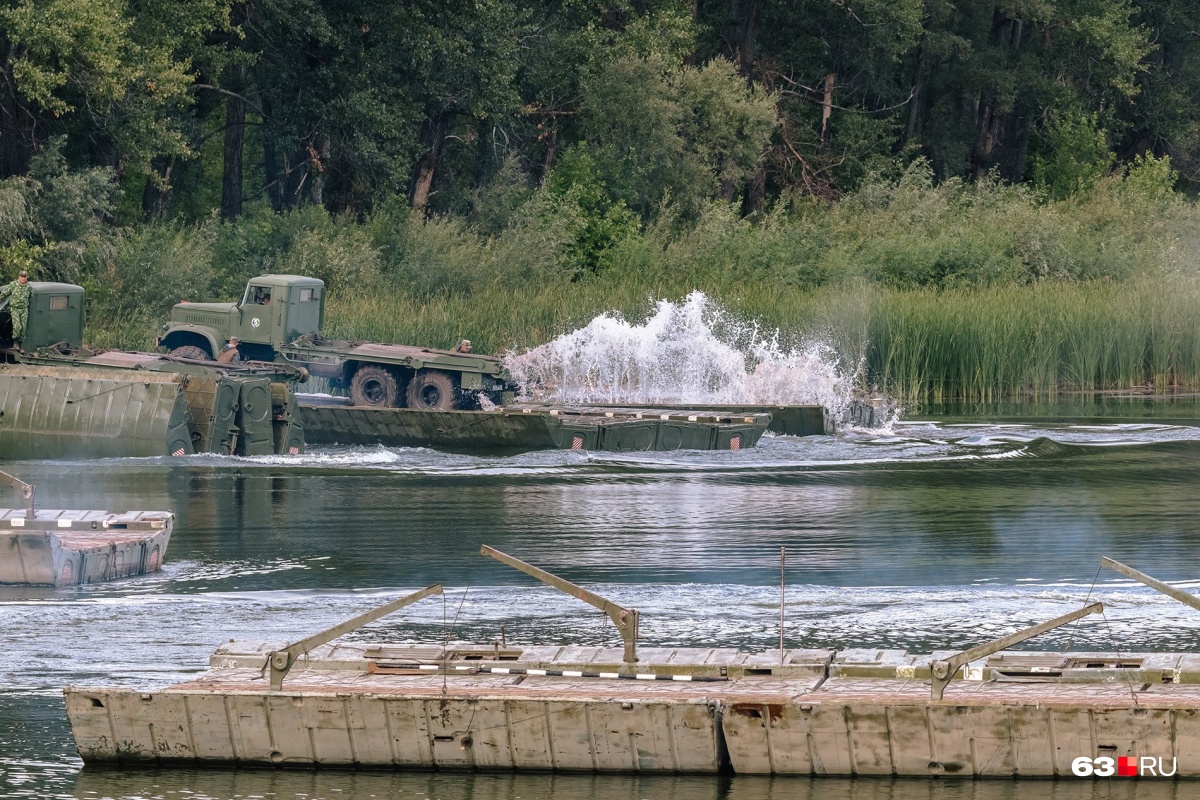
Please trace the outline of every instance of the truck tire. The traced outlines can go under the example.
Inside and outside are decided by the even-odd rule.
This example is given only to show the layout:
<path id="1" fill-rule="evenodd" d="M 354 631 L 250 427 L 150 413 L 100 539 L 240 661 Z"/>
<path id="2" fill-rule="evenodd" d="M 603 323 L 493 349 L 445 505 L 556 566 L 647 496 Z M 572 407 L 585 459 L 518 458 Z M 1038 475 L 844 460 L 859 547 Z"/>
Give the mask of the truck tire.
<path id="1" fill-rule="evenodd" d="M 357 406 L 384 407 L 399 407 L 400 393 L 399 386 L 395 376 L 385 368 L 377 366 L 363 366 L 356 371 L 351 379 L 350 396 L 352 403 Z"/>
<path id="2" fill-rule="evenodd" d="M 451 410 L 455 408 L 457 391 L 451 375 L 445 372 L 434 370 L 418 370 L 409 383 L 407 390 L 407 404 L 409 408 L 431 410 Z"/>
<path id="3" fill-rule="evenodd" d="M 195 345 L 185 345 L 173 348 L 169 351 L 169 355 L 174 357 L 198 360 L 212 360 L 212 356 L 202 347 Z"/>

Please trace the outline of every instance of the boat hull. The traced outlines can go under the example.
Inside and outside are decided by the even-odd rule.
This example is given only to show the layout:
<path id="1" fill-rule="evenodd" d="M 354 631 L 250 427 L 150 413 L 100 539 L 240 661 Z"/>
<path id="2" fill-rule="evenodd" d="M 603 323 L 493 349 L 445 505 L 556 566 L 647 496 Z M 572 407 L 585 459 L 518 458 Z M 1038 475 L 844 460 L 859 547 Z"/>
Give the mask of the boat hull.
<path id="1" fill-rule="evenodd" d="M 693 450 L 739 450 L 755 446 L 772 420 L 770 412 L 709 412 L 698 410 L 664 409 L 576 408 L 526 405 L 506 406 L 490 411 L 449 411 L 351 406 L 334 398 L 300 397 L 300 406 L 308 445 L 379 445 L 401 447 L 429 447 L 465 451 L 486 450 L 527 451 L 547 449 L 617 452 Z"/>
<path id="2" fill-rule="evenodd" d="M 968 666 L 940 700 L 930 698 L 929 657 L 877 650 L 866 661 L 853 651 L 805 650 L 752 654 L 732 650 L 641 648 L 635 674 L 623 668 L 618 649 L 574 647 L 500 651 L 351 645 L 320 645 L 289 673 L 280 691 L 272 691 L 263 665 L 277 645 L 232 643 L 217 651 L 206 676 L 149 694 L 124 688 L 68 687 L 65 706 L 84 762 L 166 762 L 427 769 L 714 773 L 724 771 L 748 775 L 1066 777 L 1081 775 L 1081 759 L 1102 778 L 1107 765 L 1135 765 L 1139 775 L 1200 778 L 1200 657 L 1178 654 L 1038 654 L 1003 652 Z"/>
<path id="3" fill-rule="evenodd" d="M 112 514 L 102 511 L 70 511 L 38 510 L 34 519 L 28 521 L 23 510 L 0 509 L 0 584 L 44 585 L 63 587 L 133 577 L 157 570 L 161 567 L 173 527 L 174 516 L 167 512 L 131 512 L 124 514 Z"/>

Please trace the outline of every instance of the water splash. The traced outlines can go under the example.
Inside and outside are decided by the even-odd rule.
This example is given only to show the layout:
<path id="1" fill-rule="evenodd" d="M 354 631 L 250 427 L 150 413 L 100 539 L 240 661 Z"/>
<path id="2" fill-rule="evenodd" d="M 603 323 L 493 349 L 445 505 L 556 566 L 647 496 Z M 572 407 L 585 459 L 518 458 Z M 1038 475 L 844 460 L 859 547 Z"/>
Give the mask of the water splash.
<path id="1" fill-rule="evenodd" d="M 784 346 L 778 330 L 764 334 L 756 323 L 739 320 L 697 290 L 678 303 L 661 299 L 645 323 L 633 324 L 614 312 L 597 316 L 586 326 L 522 353 L 508 353 L 505 364 L 531 400 L 569 404 L 820 404 L 839 417 L 852 402 L 858 370 L 846 370 L 828 345 L 812 342 L 796 347 Z"/>

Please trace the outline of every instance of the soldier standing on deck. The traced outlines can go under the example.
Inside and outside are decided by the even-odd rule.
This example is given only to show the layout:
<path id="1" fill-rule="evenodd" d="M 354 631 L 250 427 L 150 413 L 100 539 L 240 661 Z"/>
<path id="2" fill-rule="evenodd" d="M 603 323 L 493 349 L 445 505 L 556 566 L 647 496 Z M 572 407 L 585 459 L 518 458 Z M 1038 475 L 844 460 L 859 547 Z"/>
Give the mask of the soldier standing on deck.
<path id="1" fill-rule="evenodd" d="M 12 323 L 12 335 L 15 345 L 19 350 L 26 328 L 31 291 L 28 282 L 28 274 L 25 270 L 21 270 L 17 279 L 0 287 L 0 301 L 9 298 L 8 306 Z"/>

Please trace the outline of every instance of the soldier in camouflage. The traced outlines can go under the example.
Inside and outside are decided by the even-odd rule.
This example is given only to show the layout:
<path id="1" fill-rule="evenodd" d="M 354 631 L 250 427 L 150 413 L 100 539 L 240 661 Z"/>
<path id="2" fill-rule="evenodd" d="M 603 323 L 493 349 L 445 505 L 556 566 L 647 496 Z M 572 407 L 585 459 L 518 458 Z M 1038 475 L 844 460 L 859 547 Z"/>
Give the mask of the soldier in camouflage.
<path id="1" fill-rule="evenodd" d="M 12 324 L 12 335 L 15 345 L 19 348 L 25 332 L 27 321 L 31 290 L 28 284 L 28 273 L 23 269 L 19 274 L 17 279 L 0 287 L 0 302 L 8 298 L 8 309 L 10 313 Z"/>

